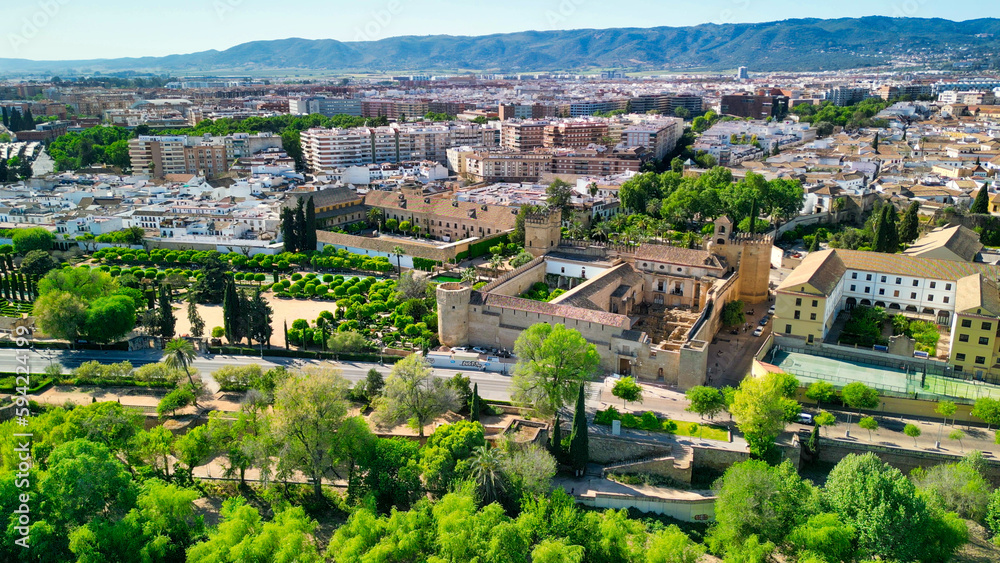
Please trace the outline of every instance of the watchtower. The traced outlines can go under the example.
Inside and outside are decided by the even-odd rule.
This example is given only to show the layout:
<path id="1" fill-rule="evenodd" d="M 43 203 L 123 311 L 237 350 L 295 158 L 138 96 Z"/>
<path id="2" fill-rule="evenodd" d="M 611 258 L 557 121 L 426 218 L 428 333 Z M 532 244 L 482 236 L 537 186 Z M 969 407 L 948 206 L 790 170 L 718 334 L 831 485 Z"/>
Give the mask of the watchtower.
<path id="1" fill-rule="evenodd" d="M 438 325 L 439 337 L 441 344 L 450 347 L 467 346 L 469 342 L 469 311 L 472 288 L 464 286 L 460 283 L 444 283 L 439 285 L 436 291 L 436 295 L 438 306 Z"/>
<path id="2" fill-rule="evenodd" d="M 560 210 L 550 210 L 528 214 L 525 219 L 525 249 L 536 257 L 541 256 L 554 249 L 558 246 L 561 240 L 561 233 L 562 219 Z"/>

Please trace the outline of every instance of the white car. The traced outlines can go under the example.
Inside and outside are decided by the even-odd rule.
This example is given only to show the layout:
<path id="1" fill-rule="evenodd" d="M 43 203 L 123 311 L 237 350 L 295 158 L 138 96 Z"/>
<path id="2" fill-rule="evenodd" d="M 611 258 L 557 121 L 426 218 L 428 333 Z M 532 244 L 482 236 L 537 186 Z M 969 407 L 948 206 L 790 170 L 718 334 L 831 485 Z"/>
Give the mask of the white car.
<path id="1" fill-rule="evenodd" d="M 775 312 L 775 307 L 773 304 L 768 310 L 767 314 L 773 316 Z"/>
<path id="2" fill-rule="evenodd" d="M 451 353 L 457 353 L 466 352 L 469 350 L 465 347 L 455 347 L 451 348 Z"/>
<path id="3" fill-rule="evenodd" d="M 484 348 L 480 347 L 473 347 L 472 350 L 480 354 L 486 354 L 487 352 L 488 351 Z"/>
<path id="4" fill-rule="evenodd" d="M 764 326 L 759 326 L 753 331 L 753 336 L 758 337 L 762 336 L 764 330 Z"/>

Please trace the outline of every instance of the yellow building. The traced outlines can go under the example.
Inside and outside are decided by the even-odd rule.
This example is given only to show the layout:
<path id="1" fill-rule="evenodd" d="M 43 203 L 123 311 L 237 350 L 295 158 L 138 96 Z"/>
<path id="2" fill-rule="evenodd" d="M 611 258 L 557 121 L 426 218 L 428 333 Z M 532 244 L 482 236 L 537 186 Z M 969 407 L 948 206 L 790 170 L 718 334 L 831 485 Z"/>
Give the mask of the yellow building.
<path id="1" fill-rule="evenodd" d="M 956 373 L 964 373 L 979 379 L 995 381 L 1000 377 L 1000 299 L 1000 291 L 996 282 L 980 274 L 959 279 L 957 292 L 955 319 L 951 333 L 951 350 L 949 362 Z"/>
<path id="2" fill-rule="evenodd" d="M 842 291 L 841 280 L 845 272 L 844 264 L 833 251 L 811 254 L 776 290 L 774 332 L 804 337 L 810 343 L 823 340 L 834 322 Z"/>

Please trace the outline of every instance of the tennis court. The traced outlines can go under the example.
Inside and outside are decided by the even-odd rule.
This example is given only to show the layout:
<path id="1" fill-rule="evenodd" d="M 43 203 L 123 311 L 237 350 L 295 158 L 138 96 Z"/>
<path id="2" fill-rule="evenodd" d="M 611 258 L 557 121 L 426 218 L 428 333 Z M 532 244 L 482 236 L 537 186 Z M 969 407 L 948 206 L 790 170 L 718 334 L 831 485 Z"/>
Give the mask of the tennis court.
<path id="1" fill-rule="evenodd" d="M 876 389 L 885 394 L 912 397 L 916 394 L 922 398 L 936 400 L 931 395 L 974 400 L 981 397 L 1000 399 L 1000 387 L 982 382 L 969 381 L 930 374 L 925 375 L 906 370 L 883 367 L 847 360 L 830 358 L 776 349 L 771 363 L 787 373 L 794 375 L 805 385 L 821 380 L 831 383 L 840 388 L 854 381 L 859 381 Z"/>

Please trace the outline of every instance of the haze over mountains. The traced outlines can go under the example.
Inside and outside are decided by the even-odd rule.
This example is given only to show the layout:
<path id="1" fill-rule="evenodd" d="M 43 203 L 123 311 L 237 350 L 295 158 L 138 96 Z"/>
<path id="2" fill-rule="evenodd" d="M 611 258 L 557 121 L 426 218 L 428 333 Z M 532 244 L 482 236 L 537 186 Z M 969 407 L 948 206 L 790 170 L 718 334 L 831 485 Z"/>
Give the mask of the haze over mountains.
<path id="1" fill-rule="evenodd" d="M 395 37 L 369 42 L 344 42 L 333 40 L 290 39 L 248 42 L 222 51 L 214 50 L 169 56 L 68 61 L 33 61 L 22 59 L 0 59 L 0 72 L 77 73 L 132 71 L 152 71 L 181 74 L 214 71 L 247 72 L 275 69 L 301 69 L 354 72 L 464 70 L 511 72 L 576 70 L 607 68 L 638 70 L 723 70 L 749 64 L 755 70 L 817 71 L 876 66 L 890 62 L 895 57 L 931 52 L 960 54 L 995 51 L 1000 43 L 1000 20 L 991 18 L 957 22 L 939 19 L 868 17 L 830 20 L 803 19 L 754 24 L 708 24 L 690 27 L 623 28 L 595 30 L 534 31 L 473 37 L 444 35 Z"/>

